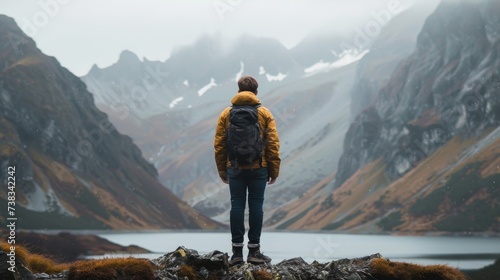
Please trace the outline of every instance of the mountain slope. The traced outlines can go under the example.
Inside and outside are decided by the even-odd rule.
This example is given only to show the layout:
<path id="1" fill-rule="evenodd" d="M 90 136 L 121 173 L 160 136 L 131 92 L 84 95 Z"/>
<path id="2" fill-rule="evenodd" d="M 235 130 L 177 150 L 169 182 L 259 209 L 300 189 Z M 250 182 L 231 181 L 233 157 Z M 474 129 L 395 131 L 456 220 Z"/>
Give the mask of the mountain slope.
<path id="1" fill-rule="evenodd" d="M 487 20 L 488 16 L 500 13 L 499 5 L 493 5 L 494 1 L 442 1 L 433 14 L 428 17 L 418 37 L 415 51 L 396 68 L 373 102 L 358 115 L 351 124 L 344 140 L 344 151 L 339 163 L 333 189 L 319 188 L 317 194 L 310 194 L 297 203 L 292 204 L 282 210 L 283 221 L 273 226 L 280 228 L 306 228 L 368 232 L 395 231 L 405 233 L 420 233 L 428 231 L 498 233 L 500 195 L 498 191 L 500 144 L 498 140 L 500 120 L 500 77 L 499 40 L 489 30 L 495 30 L 496 21 Z"/>
<path id="2" fill-rule="evenodd" d="M 0 161 L 4 170 L 9 166 L 16 166 L 16 211 L 21 228 L 112 228 L 119 229 L 170 228 L 214 228 L 218 225 L 182 202 L 158 182 L 156 169 L 143 159 L 141 153 L 130 137 L 120 134 L 104 114 L 95 107 L 93 98 L 81 81 L 58 63 L 56 59 L 46 56 L 37 49 L 35 43 L 20 30 L 13 20 L 5 16 L 0 16 L 0 90 L 1 94 L 0 111 Z M 3 188 L 0 192 L 0 205 L 6 205 L 7 191 Z M 0 176 L 4 183 L 8 180 L 4 171 Z"/>
<path id="3" fill-rule="evenodd" d="M 498 185 L 500 179 L 499 160 L 500 151 L 499 128 L 472 139 L 465 140 L 455 137 L 409 172 L 395 181 L 385 173 L 386 166 L 381 159 L 371 162 L 359 170 L 337 189 L 329 191 L 324 188 L 326 182 L 320 183 L 313 192 L 309 192 L 298 201 L 280 209 L 281 222 L 272 226 L 279 229 L 312 229 L 337 230 L 360 233 L 372 233 L 395 232 L 407 234 L 421 234 L 434 231 L 443 232 L 496 234 L 500 231 L 498 220 L 498 203 L 500 196 Z"/>

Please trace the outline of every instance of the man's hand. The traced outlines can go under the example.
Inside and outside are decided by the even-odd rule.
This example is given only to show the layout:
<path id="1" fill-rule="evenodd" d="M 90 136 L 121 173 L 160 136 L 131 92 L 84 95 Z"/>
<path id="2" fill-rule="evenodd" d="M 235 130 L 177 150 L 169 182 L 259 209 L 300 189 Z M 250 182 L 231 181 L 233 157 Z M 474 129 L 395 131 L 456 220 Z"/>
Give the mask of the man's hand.
<path id="1" fill-rule="evenodd" d="M 222 182 L 226 184 L 229 184 L 229 182 L 227 178 L 223 178 L 221 177 Z"/>
<path id="2" fill-rule="evenodd" d="M 275 183 L 277 179 L 278 178 L 274 178 L 270 177 L 268 179 L 268 184 L 270 185 Z"/>

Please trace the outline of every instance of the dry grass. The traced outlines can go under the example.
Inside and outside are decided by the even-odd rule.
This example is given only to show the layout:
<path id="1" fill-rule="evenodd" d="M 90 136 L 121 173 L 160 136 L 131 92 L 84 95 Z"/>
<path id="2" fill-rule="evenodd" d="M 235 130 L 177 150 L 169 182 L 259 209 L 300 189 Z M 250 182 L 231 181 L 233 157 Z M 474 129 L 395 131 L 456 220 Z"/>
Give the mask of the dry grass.
<path id="1" fill-rule="evenodd" d="M 126 277 L 130 279 L 141 280 L 154 280 L 155 278 L 153 265 L 149 260 L 132 258 L 121 258 L 78 261 L 70 264 L 60 264 L 45 256 L 32 253 L 24 247 L 19 245 L 15 245 L 16 260 L 22 263 L 33 273 L 40 273 L 44 272 L 48 274 L 55 274 L 69 269 L 68 279 L 82 280 L 93 279 L 114 279 L 127 276 Z M 4 252 L 10 252 L 11 245 L 1 241 L 0 246 Z M 188 278 L 191 279 L 198 279 L 196 278 Z"/>
<path id="2" fill-rule="evenodd" d="M 93 279 L 97 280 L 102 279 L 114 279 L 127 276 L 127 279 L 144 280 L 154 280 L 155 278 L 153 265 L 149 260 L 132 258 L 111 258 L 107 259 L 78 261 L 72 264 L 69 269 L 68 279 L 80 280 Z"/>
<path id="3" fill-rule="evenodd" d="M 444 265 L 431 265 L 425 266 L 413 264 L 397 262 L 393 262 L 383 259 L 374 259 L 370 265 L 370 271 L 373 276 L 378 279 L 393 280 L 414 280 L 418 279 L 435 280 L 467 280 L 470 278 L 467 277 L 457 269 Z"/>
<path id="4" fill-rule="evenodd" d="M 5 252 L 7 253 L 11 251 L 10 248 L 11 246 L 15 246 L 16 260 L 17 260 L 25 264 L 26 264 L 26 260 L 29 253 L 27 249 L 26 250 L 23 246 L 15 245 L 9 245 L 9 244 L 5 242 L 1 242 L 0 245 L 1 249 Z"/>
<path id="5" fill-rule="evenodd" d="M 264 270 L 260 270 L 256 271 L 252 271 L 252 274 L 255 280 L 271 280 L 273 279 L 272 274 Z"/>
<path id="6" fill-rule="evenodd" d="M 61 264 L 57 263 L 50 259 L 45 256 L 38 254 L 30 254 L 28 258 L 28 263 L 27 267 L 34 273 L 40 273 L 44 272 L 48 274 L 54 274 L 64 271 L 62 270 L 66 270 L 70 267 L 69 266 L 68 264 Z"/>
<path id="7" fill-rule="evenodd" d="M 28 251 L 25 247 L 18 245 L 12 245 L 15 246 L 16 259 L 25 265 L 31 272 L 35 273 L 39 273 L 44 272 L 49 274 L 53 274 L 61 272 L 69 268 L 69 264 L 60 264 L 45 256 L 40 254 L 35 254 Z M 3 241 L 0 245 L 4 252 L 10 252 L 11 245 L 4 242 Z"/>

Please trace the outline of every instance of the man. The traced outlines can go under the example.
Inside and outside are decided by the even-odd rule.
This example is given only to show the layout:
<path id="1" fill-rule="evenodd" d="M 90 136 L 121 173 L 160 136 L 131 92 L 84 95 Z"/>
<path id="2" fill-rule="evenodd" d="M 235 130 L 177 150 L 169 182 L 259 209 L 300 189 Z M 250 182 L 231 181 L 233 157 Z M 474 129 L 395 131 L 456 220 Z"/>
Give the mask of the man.
<path id="1" fill-rule="evenodd" d="M 233 106 L 227 108 L 221 113 L 217 125 L 214 145 L 215 159 L 220 178 L 225 183 L 229 185 L 231 199 L 230 222 L 233 255 L 229 261 L 230 265 L 243 264 L 243 251 L 245 230 L 244 221 L 244 215 L 247 193 L 248 191 L 249 218 L 248 245 L 249 251 L 247 261 L 254 264 L 269 263 L 271 259 L 260 252 L 260 239 L 263 221 L 263 206 L 266 184 L 274 184 L 279 176 L 280 162 L 281 161 L 279 152 L 280 144 L 275 121 L 270 111 L 262 106 L 257 96 L 258 83 L 252 76 L 242 76 L 238 82 L 239 91 L 231 101 Z M 239 152 L 228 140 L 229 132 L 234 131 L 230 124 L 236 122 L 236 116 L 231 119 L 242 107 L 246 110 L 255 112 L 256 119 L 255 124 L 260 134 L 260 148 L 258 144 L 255 151 L 249 152 L 247 158 L 240 159 L 233 154 Z M 240 163 L 249 158 L 253 160 L 248 163 Z M 255 139 L 246 139 L 248 144 Z M 257 158 L 252 157 L 257 153 Z M 234 134 L 229 138 L 234 138 Z"/>

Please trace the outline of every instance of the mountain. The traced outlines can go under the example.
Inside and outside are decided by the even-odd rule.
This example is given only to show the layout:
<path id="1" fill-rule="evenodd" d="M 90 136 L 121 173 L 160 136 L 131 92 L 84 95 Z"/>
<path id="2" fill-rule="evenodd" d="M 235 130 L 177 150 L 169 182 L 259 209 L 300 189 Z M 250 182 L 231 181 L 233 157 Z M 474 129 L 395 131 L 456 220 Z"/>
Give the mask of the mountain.
<path id="1" fill-rule="evenodd" d="M 467 233 L 499 233 L 498 225 L 500 142 L 500 93 L 499 57 L 498 18 L 500 7 L 495 1 L 484 0 L 480 1 L 442 1 L 435 10 L 426 20 L 418 36 L 415 50 L 399 63 L 373 99 L 357 105 L 362 111 L 357 114 L 345 135 L 343 152 L 332 188 L 327 188 L 328 180 L 319 183 L 300 199 L 279 211 L 280 221 L 275 227 L 291 229 L 308 228 L 357 232 L 380 232 L 395 231 L 402 233 L 419 234 L 432 231 Z"/>
<path id="2" fill-rule="evenodd" d="M 142 157 L 141 152 L 129 136 L 121 134 L 110 121 L 107 115 L 96 108 L 93 97 L 83 82 L 59 64 L 55 58 L 44 55 L 36 46 L 34 41 L 23 33 L 11 18 L 0 15 L 0 108 L 0 160 L 3 172 L 0 176 L 5 185 L 15 176 L 15 209 L 13 216 L 18 217 L 17 227 L 25 229 L 112 229 L 215 228 L 220 226 L 179 199 L 159 183 L 156 169 Z M 6 187 L 0 191 L 0 205 L 7 210 L 7 201 L 13 201 Z M 136 62 L 130 55 L 123 58 L 127 67 Z"/>

